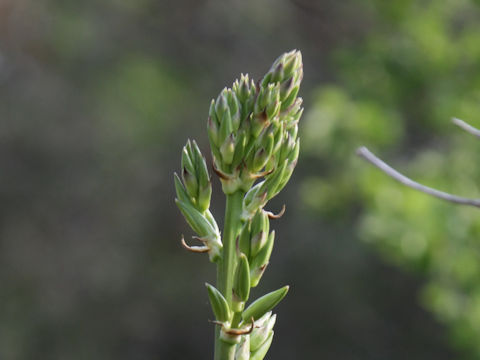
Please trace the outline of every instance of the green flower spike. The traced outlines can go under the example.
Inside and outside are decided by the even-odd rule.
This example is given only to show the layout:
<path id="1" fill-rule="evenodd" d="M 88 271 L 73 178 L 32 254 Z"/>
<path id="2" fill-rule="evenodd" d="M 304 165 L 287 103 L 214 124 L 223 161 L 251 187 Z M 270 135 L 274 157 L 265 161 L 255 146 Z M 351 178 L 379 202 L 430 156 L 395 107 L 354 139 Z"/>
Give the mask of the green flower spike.
<path id="1" fill-rule="evenodd" d="M 270 220 L 279 218 L 284 210 L 277 216 L 264 209 L 268 201 L 274 197 L 283 189 L 290 178 L 297 162 L 299 152 L 298 123 L 303 112 L 302 99 L 297 96 L 303 76 L 302 58 L 299 51 L 294 50 L 280 56 L 257 85 L 249 76 L 243 74 L 233 84 L 231 88 L 224 88 L 216 98 L 211 101 L 207 123 L 208 136 L 212 157 L 212 170 L 219 177 L 226 200 L 226 207 L 222 235 L 209 209 L 212 187 L 205 160 L 195 141 L 188 141 L 182 151 L 180 176 L 175 174 L 174 179 L 177 196 L 176 203 L 202 246 L 189 246 L 182 240 L 183 247 L 198 253 L 206 252 L 217 267 L 217 282 L 215 287 L 207 284 L 208 295 L 215 319 L 215 360 L 263 360 L 272 342 L 276 317 L 270 311 L 286 296 L 288 285 L 259 298 L 245 309 L 252 288 L 258 285 L 268 265 L 274 244 L 275 232 L 270 230 Z"/>

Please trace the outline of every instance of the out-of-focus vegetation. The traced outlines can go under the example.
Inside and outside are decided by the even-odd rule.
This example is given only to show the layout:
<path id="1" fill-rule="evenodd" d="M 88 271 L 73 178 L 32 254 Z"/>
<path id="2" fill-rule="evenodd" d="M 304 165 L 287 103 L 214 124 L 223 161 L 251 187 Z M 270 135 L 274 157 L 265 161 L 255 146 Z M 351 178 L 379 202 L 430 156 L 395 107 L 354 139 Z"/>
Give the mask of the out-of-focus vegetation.
<path id="1" fill-rule="evenodd" d="M 451 124 L 450 117 L 456 116 L 480 125 L 480 7 L 473 1 L 369 1 L 369 16 L 376 25 L 362 40 L 336 51 L 332 58 L 339 68 L 339 84 L 319 87 L 315 92 L 313 109 L 308 113 L 303 129 L 304 148 L 312 158 L 316 158 L 324 164 L 325 171 L 308 177 L 302 185 L 302 198 L 309 207 L 337 221 L 357 223 L 356 234 L 375 247 L 384 257 L 406 269 L 423 273 L 427 281 L 420 291 L 419 299 L 440 321 L 448 326 L 454 344 L 469 351 L 469 359 L 480 359 L 480 214 L 477 209 L 448 204 L 400 185 L 376 169 L 354 157 L 354 148 L 363 144 L 372 147 L 392 164 L 415 179 L 439 189 L 470 197 L 479 197 L 480 168 L 476 162 L 480 149 L 479 141 Z"/>
<path id="2" fill-rule="evenodd" d="M 395 219 L 426 240 L 424 250 L 410 236 L 403 247 L 425 259 L 430 242 L 438 240 L 406 218 L 405 209 L 423 204 L 430 207 L 416 221 L 435 228 L 445 238 L 455 231 L 472 231 L 473 227 L 447 225 L 455 222 L 472 223 L 477 213 L 414 195 L 352 157 L 356 144 L 376 145 L 378 152 L 416 177 L 414 156 L 426 149 L 437 161 L 417 166 L 419 179 L 448 190 L 475 196 L 475 169 L 475 141 L 459 131 L 450 137 L 449 117 L 454 115 L 474 122 L 477 110 L 478 9 L 465 1 L 261 0 L 230 1 L 210 0 L 4 0 L 0 2 L 0 309 L 0 358 L 8 360 L 211 359 L 213 325 L 204 320 L 211 316 L 203 281 L 216 277 L 208 261 L 182 251 L 177 234 L 191 235 L 175 206 L 172 173 L 180 167 L 178 156 L 187 137 L 196 138 L 202 151 L 207 154 L 205 126 L 209 101 L 246 69 L 257 81 L 277 54 L 296 48 L 302 50 L 306 70 L 302 93 L 309 119 L 302 119 L 304 151 L 290 183 L 269 210 L 276 211 L 287 202 L 286 216 L 271 225 L 279 234 L 271 259 L 273 272 L 267 272 L 255 296 L 289 282 L 291 290 L 282 304 L 270 355 L 275 359 L 450 359 L 462 356 L 446 342 L 446 331 L 414 298 L 424 278 L 386 263 L 366 244 L 358 241 L 356 223 L 359 218 L 378 219 L 389 212 L 363 214 L 365 199 L 374 207 L 385 193 L 381 188 L 416 199 L 406 205 L 407 197 L 380 203 L 398 212 Z M 404 257 L 394 236 L 386 238 L 379 229 L 364 237 L 382 245 L 382 252 L 411 268 L 427 269 L 428 262 Z M 306 188 L 311 189 L 307 201 L 317 211 L 309 212 L 301 200 Z M 434 295 L 446 287 L 438 286 L 424 299 L 445 299 Z M 219 193 L 213 193 L 213 208 L 221 209 Z M 453 162 L 447 158 L 463 150 L 466 155 Z M 441 211 L 452 217 L 445 221 L 433 213 Z M 458 167 L 458 175 L 445 167 Z M 464 233 L 465 242 L 476 239 Z"/>

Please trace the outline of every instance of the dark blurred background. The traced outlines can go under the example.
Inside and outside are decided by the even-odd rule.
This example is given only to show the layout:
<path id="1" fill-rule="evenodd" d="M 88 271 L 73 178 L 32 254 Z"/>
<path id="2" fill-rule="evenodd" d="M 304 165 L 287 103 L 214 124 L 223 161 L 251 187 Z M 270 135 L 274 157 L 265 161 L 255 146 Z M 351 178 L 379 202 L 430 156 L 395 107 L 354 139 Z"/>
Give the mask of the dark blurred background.
<path id="1" fill-rule="evenodd" d="M 180 233 L 191 234 L 175 205 L 172 173 L 180 168 L 180 150 L 188 138 L 195 138 L 207 154 L 206 119 L 210 100 L 244 71 L 258 80 L 278 55 L 295 48 L 303 52 L 305 76 L 301 91 L 306 111 L 300 127 L 303 147 L 299 164 L 289 185 L 270 205 L 274 211 L 287 204 L 286 215 L 272 225 L 278 232 L 271 264 L 254 296 L 290 283 L 292 291 L 277 309 L 276 335 L 267 359 L 480 359 L 480 224 L 477 210 L 455 207 L 403 188 L 354 156 L 355 147 L 365 144 L 410 175 L 433 186 L 468 196 L 479 195 L 480 168 L 475 168 L 480 144 L 448 122 L 455 115 L 480 126 L 480 10 L 476 1 L 464 0 L 250 0 L 238 1 L 196 0 L 0 0 L 0 347 L 0 359 L 14 360 L 181 359 L 212 359 L 213 327 L 204 282 L 214 282 L 215 270 L 205 256 L 191 255 L 180 248 Z M 224 204 L 218 181 L 214 182 L 213 213 L 221 224 Z"/>

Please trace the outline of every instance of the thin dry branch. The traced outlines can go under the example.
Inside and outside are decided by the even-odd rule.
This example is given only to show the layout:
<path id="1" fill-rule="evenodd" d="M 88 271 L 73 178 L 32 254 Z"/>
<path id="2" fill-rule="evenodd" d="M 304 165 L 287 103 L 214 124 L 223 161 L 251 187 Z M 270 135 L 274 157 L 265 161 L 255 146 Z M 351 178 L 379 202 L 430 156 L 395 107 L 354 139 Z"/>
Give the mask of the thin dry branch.
<path id="1" fill-rule="evenodd" d="M 394 169 L 377 157 L 365 147 L 359 147 L 356 152 L 359 156 L 363 158 L 369 162 L 394 179 L 403 184 L 414 189 L 427 194 L 453 203 L 472 206 L 480 208 L 480 199 L 474 199 L 461 197 L 441 191 L 435 189 L 421 184 L 412 180 Z"/>
<path id="2" fill-rule="evenodd" d="M 452 122 L 464 130 L 477 137 L 480 137 L 480 130 L 474 127 L 462 120 L 457 118 L 452 118 Z"/>

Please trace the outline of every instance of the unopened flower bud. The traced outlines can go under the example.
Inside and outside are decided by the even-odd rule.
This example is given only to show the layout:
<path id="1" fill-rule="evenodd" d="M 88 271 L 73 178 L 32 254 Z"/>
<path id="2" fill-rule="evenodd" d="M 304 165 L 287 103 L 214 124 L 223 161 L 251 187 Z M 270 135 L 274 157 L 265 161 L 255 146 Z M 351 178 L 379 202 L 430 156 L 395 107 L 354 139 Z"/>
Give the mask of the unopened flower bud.
<path id="1" fill-rule="evenodd" d="M 198 211 L 194 206 L 188 203 L 182 201 L 176 198 L 177 207 L 178 206 L 191 228 L 197 233 L 199 237 L 204 238 L 210 238 L 219 239 L 221 235 L 216 231 L 215 226 L 208 221 L 203 214 Z"/>
<path id="2" fill-rule="evenodd" d="M 295 50 L 281 55 L 274 63 L 262 80 L 261 87 L 264 88 L 273 84 L 280 84 L 280 99 L 281 103 L 280 112 L 284 111 L 294 104 L 299 90 L 299 87 L 303 77 L 303 69 L 301 53 Z"/>
<path id="3" fill-rule="evenodd" d="M 284 133 L 283 128 L 284 124 L 282 123 L 280 123 L 274 130 L 274 137 L 273 148 L 272 153 L 275 154 L 279 151 L 283 143 L 283 135 Z M 277 161 L 278 163 L 278 158 Z"/>
<path id="4" fill-rule="evenodd" d="M 292 138 L 289 133 L 285 133 L 283 143 L 279 153 L 279 162 L 281 163 L 285 161 L 290 154 L 294 149 L 296 145 L 296 142 Z"/>
<path id="5" fill-rule="evenodd" d="M 252 187 L 249 191 L 248 191 L 244 198 L 243 202 L 243 206 L 242 219 L 244 220 L 248 220 L 252 218 L 258 209 L 263 208 L 267 200 L 267 191 L 264 186 L 265 180 Z"/>
<path id="6" fill-rule="evenodd" d="M 210 143 L 212 147 L 219 147 L 219 127 L 217 123 L 212 117 L 213 116 L 209 116 L 207 122 L 207 129 Z"/>
<path id="7" fill-rule="evenodd" d="M 296 98 L 299 91 L 299 84 L 298 84 L 294 86 L 289 86 L 288 88 L 284 89 L 284 91 L 281 96 L 281 100 L 282 102 L 281 106 L 280 111 L 284 111 L 294 104 Z"/>
<path id="8" fill-rule="evenodd" d="M 300 77 L 300 81 L 303 73 L 303 67 L 302 62 L 301 51 L 293 50 L 280 56 L 275 60 L 270 69 L 267 73 L 262 80 L 261 85 L 265 86 L 269 83 L 281 83 L 290 78 L 294 78 L 297 82 Z"/>
<path id="9" fill-rule="evenodd" d="M 285 296 L 289 290 L 289 286 L 285 286 L 275 291 L 273 291 L 263 296 L 255 301 L 243 312 L 242 316 L 245 321 L 249 321 L 252 317 L 255 320 L 260 318 L 266 313 L 274 308 Z"/>
<path id="10" fill-rule="evenodd" d="M 244 75 L 245 74 L 241 74 L 240 80 L 237 79 L 234 83 L 232 87 L 232 89 L 236 94 L 237 97 L 239 101 L 243 103 L 244 102 L 249 98 L 251 93 L 250 82 L 248 74 Z"/>
<path id="11" fill-rule="evenodd" d="M 263 184 L 262 189 L 267 192 L 267 199 L 269 200 L 275 196 L 278 192 L 277 189 L 283 179 L 283 175 L 285 170 L 288 164 L 286 159 L 273 173 L 268 176 L 266 180 Z"/>
<path id="12" fill-rule="evenodd" d="M 225 87 L 222 91 L 217 98 L 215 106 L 215 111 L 218 118 L 220 122 L 222 122 L 223 118 L 228 111 L 229 114 L 229 108 L 227 96 L 227 88 Z"/>
<path id="13" fill-rule="evenodd" d="M 276 314 L 272 315 L 272 312 L 268 312 L 257 321 L 255 323 L 256 326 L 250 335 L 250 351 L 253 352 L 257 351 L 261 346 L 268 338 L 273 328 L 276 321 Z"/>
<path id="14" fill-rule="evenodd" d="M 255 103 L 254 110 L 254 114 L 258 114 L 264 112 L 266 112 L 267 106 L 272 106 L 275 102 L 280 100 L 280 89 L 278 85 L 273 83 L 261 88 Z"/>
<path id="15" fill-rule="evenodd" d="M 287 158 L 287 159 L 289 162 L 289 164 L 296 163 L 298 159 L 300 146 L 300 138 L 298 138 L 295 143 L 294 149 L 290 152 Z"/>
<path id="16" fill-rule="evenodd" d="M 239 251 L 244 254 L 249 258 L 250 256 L 250 241 L 251 237 L 250 230 L 250 222 L 245 222 L 240 232 L 238 239 L 238 243 Z"/>
<path id="17" fill-rule="evenodd" d="M 200 211 L 203 212 L 209 209 L 210 205 L 212 190 L 211 182 L 209 181 L 204 185 L 202 185 L 199 189 L 197 201 L 197 206 Z"/>
<path id="18" fill-rule="evenodd" d="M 183 184 L 182 188 L 188 193 L 188 201 L 182 198 L 178 195 L 180 188 L 176 182 L 177 194 L 182 201 L 189 203 L 203 214 L 209 207 L 212 189 L 210 179 L 207 168 L 205 159 L 202 155 L 198 146 L 195 141 L 192 142 L 188 140 L 182 151 L 182 176 Z"/>
<path id="19" fill-rule="evenodd" d="M 245 334 L 242 338 L 241 342 L 236 347 L 234 360 L 250 360 L 250 336 Z"/>
<path id="20" fill-rule="evenodd" d="M 232 88 L 240 104 L 241 112 L 240 110 L 241 118 L 241 122 L 245 120 L 252 111 L 256 95 L 256 87 L 254 82 L 249 77 L 247 73 L 247 75 L 241 74 L 240 80 L 236 80 L 233 85 Z"/>
<path id="21" fill-rule="evenodd" d="M 268 264 L 271 254 L 273 248 L 275 235 L 275 231 L 272 231 L 268 237 L 267 243 L 263 246 L 259 253 L 251 260 L 250 265 L 250 269 L 251 287 L 256 287 L 258 284 Z"/>
<path id="22" fill-rule="evenodd" d="M 258 149 L 254 156 L 253 161 L 251 168 L 252 172 L 257 172 L 261 170 L 266 164 L 269 158 L 269 154 L 263 147 L 259 149 Z"/>
<path id="23" fill-rule="evenodd" d="M 252 116 L 250 120 L 251 130 L 251 134 L 254 139 L 258 138 L 258 137 L 263 130 L 268 126 L 270 122 L 267 114 L 266 111 L 262 111 Z"/>
<path id="24" fill-rule="evenodd" d="M 220 144 L 224 144 L 224 143 L 227 138 L 227 137 L 231 135 L 233 131 L 233 128 L 231 116 L 229 112 L 226 112 L 222 118 L 221 119 L 219 133 L 219 140 Z"/>
<path id="25" fill-rule="evenodd" d="M 241 130 L 240 130 L 237 135 L 236 139 L 235 140 L 235 144 L 234 155 L 232 163 L 233 166 L 237 166 L 244 161 L 245 155 L 245 149 L 247 145 L 247 135 L 245 131 Z"/>
<path id="26" fill-rule="evenodd" d="M 296 140 L 297 139 L 298 131 L 298 125 L 296 124 L 286 129 L 286 130 L 292 139 Z"/>
<path id="27" fill-rule="evenodd" d="M 294 79 L 295 78 L 291 77 L 281 83 L 280 88 L 280 98 L 284 100 L 289 96 L 296 84 L 295 85 Z"/>
<path id="28" fill-rule="evenodd" d="M 183 182 L 188 193 L 192 199 L 196 200 L 198 196 L 198 183 L 196 177 L 195 179 L 195 175 L 189 172 L 186 167 L 183 167 L 182 176 Z"/>
<path id="29" fill-rule="evenodd" d="M 249 263 L 246 255 L 241 252 L 239 259 L 234 280 L 233 291 L 233 301 L 237 308 L 233 311 L 239 312 L 243 310 L 244 303 L 247 301 L 250 293 L 250 272 Z"/>
<path id="30" fill-rule="evenodd" d="M 222 160 L 223 164 L 228 165 L 232 163 L 235 151 L 235 142 L 234 135 L 230 134 L 225 140 L 224 142 L 219 149 L 222 156 Z"/>
<path id="31" fill-rule="evenodd" d="M 268 119 L 273 119 L 279 114 L 281 107 L 281 103 L 279 99 L 275 99 L 267 105 L 265 111 L 267 115 Z"/>
<path id="32" fill-rule="evenodd" d="M 206 285 L 210 302 L 213 312 L 217 321 L 224 322 L 229 321 L 231 317 L 231 312 L 227 302 L 223 295 L 213 286 L 207 283 L 204 285 Z"/>
<path id="33" fill-rule="evenodd" d="M 276 190 L 276 193 L 272 196 L 274 196 L 283 189 L 283 188 L 289 180 L 296 166 L 297 162 L 299 147 L 299 140 L 297 140 L 297 145 L 291 155 L 292 155 L 292 159 L 291 160 L 287 159 L 288 163 L 282 176 L 282 179 Z"/>
<path id="34" fill-rule="evenodd" d="M 193 174 L 195 172 L 195 168 L 193 162 L 192 155 L 191 144 L 190 140 L 187 140 L 187 144 L 183 147 L 182 152 L 181 164 L 182 168 L 186 168 L 189 172 Z"/>
<path id="35" fill-rule="evenodd" d="M 274 332 L 272 331 L 271 330 L 266 341 L 255 351 L 250 353 L 250 359 L 248 360 L 263 360 L 265 357 L 271 345 L 273 338 Z"/>
<path id="36" fill-rule="evenodd" d="M 239 129 L 241 119 L 240 114 L 240 105 L 235 93 L 231 89 L 227 89 L 227 99 L 232 121 L 233 131 L 235 131 Z"/>
<path id="37" fill-rule="evenodd" d="M 292 50 L 294 51 L 289 52 L 285 58 L 284 72 L 287 74 L 291 74 L 298 68 L 303 66 L 302 63 L 302 56 L 300 51 Z M 288 54 L 292 54 L 294 55 L 290 56 Z"/>
<path id="38" fill-rule="evenodd" d="M 251 224 L 251 236 L 250 257 L 254 258 L 265 245 L 266 244 L 269 232 L 269 219 L 267 214 L 264 210 L 259 210 L 252 219 Z"/>
<path id="39" fill-rule="evenodd" d="M 281 119 L 285 124 L 285 129 L 289 129 L 293 126 L 297 125 L 299 120 L 303 113 L 303 108 L 301 107 L 302 103 L 302 98 L 297 97 L 294 104 L 289 110 L 281 114 Z"/>
<path id="40" fill-rule="evenodd" d="M 270 76 L 269 82 L 281 82 L 284 77 L 284 66 L 282 62 L 279 62 L 276 67 L 275 67 L 271 73 L 271 78 Z"/>

